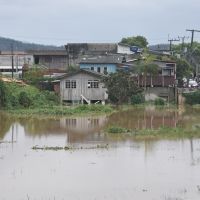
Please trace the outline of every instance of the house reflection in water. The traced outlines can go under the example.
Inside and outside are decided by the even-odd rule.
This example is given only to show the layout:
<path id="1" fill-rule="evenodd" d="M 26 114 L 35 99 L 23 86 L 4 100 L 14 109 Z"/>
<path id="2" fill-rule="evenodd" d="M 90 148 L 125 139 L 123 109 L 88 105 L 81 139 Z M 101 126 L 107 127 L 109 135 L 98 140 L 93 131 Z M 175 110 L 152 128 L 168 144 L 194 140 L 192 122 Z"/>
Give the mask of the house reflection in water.
<path id="1" fill-rule="evenodd" d="M 84 117 L 68 118 L 64 118 L 60 119 L 60 126 L 61 128 L 66 130 L 68 143 L 73 143 L 85 141 L 89 142 L 93 142 L 93 141 L 97 142 L 104 141 L 104 135 L 102 130 L 103 130 L 106 124 L 107 120 L 107 116 L 97 116 L 93 117 Z"/>
<path id="2" fill-rule="evenodd" d="M 139 129 L 137 130 L 146 129 L 157 129 L 161 127 L 176 127 L 179 120 L 180 120 L 180 115 L 179 117 L 176 111 L 161 110 L 163 109 L 145 108 L 144 109 L 138 108 L 140 109 L 135 108 L 137 109 L 132 109 L 127 111 L 123 111 L 118 113 L 115 113 L 109 117 L 108 124 L 123 127 L 130 129 Z"/>

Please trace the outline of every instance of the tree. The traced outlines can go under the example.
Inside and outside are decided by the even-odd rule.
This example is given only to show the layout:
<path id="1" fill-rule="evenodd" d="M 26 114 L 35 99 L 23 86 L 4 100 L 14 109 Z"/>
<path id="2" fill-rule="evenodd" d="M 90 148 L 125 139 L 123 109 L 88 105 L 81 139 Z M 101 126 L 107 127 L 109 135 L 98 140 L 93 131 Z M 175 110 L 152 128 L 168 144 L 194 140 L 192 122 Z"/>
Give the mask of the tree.
<path id="1" fill-rule="evenodd" d="M 189 78 L 191 75 L 193 71 L 192 66 L 184 59 L 177 59 L 176 64 L 177 64 L 176 67 L 176 76 L 179 82 L 180 83 L 181 83 L 184 77 Z"/>
<path id="2" fill-rule="evenodd" d="M 159 66 L 158 65 L 154 63 L 155 57 L 156 56 L 149 55 L 144 56 L 147 58 L 143 61 L 144 62 L 138 64 L 137 68 L 137 72 L 138 74 L 143 76 L 144 78 L 144 87 L 146 90 L 146 85 L 147 75 L 150 75 L 151 81 L 151 85 L 153 85 L 153 76 L 157 75 L 159 70 Z M 139 80 L 138 81 L 139 83 Z"/>
<path id="3" fill-rule="evenodd" d="M 143 48 L 147 47 L 148 43 L 147 39 L 145 37 L 141 36 L 131 36 L 133 37 L 122 38 L 121 43 L 130 45 L 131 46 L 137 46 L 141 48 Z"/>
<path id="4" fill-rule="evenodd" d="M 118 71 L 118 72 L 111 74 L 105 78 L 104 79 L 103 81 L 107 90 L 109 100 L 113 103 L 120 104 L 124 103 L 128 103 L 132 96 L 136 94 L 141 93 L 142 91 L 135 83 L 135 81 L 131 78 L 130 73 L 122 71 Z"/>
<path id="5" fill-rule="evenodd" d="M 4 107 L 6 103 L 6 90 L 4 82 L 0 80 L 0 107 Z"/>

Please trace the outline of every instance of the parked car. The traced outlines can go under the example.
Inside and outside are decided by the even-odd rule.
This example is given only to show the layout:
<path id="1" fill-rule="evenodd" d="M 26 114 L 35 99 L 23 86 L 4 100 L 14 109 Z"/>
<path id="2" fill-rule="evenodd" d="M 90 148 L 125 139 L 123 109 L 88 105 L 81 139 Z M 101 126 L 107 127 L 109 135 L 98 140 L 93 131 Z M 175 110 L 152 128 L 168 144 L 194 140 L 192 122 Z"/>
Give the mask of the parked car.
<path id="1" fill-rule="evenodd" d="M 198 84 L 195 80 L 189 79 L 188 87 L 190 88 L 193 87 L 198 87 Z"/>

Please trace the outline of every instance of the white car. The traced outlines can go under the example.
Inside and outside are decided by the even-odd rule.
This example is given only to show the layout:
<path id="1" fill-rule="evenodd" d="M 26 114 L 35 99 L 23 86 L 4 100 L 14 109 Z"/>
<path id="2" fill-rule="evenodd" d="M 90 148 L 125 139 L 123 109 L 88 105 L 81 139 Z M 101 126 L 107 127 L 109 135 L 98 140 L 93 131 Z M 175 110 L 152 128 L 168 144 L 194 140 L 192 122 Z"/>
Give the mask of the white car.
<path id="1" fill-rule="evenodd" d="M 190 79 L 188 85 L 189 88 L 194 87 L 198 87 L 198 83 L 194 80 Z"/>

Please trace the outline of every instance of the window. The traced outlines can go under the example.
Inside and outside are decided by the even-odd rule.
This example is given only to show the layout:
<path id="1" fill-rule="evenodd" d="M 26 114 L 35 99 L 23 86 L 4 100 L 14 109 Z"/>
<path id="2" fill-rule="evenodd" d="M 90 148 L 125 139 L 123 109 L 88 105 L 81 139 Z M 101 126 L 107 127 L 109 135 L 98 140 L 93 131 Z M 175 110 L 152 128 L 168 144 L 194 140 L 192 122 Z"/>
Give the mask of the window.
<path id="1" fill-rule="evenodd" d="M 70 81 L 66 81 L 66 88 L 70 88 Z"/>
<path id="2" fill-rule="evenodd" d="M 66 88 L 76 88 L 76 81 L 74 80 L 69 81 L 71 80 L 67 80 L 66 83 Z"/>
<path id="3" fill-rule="evenodd" d="M 101 72 L 101 68 L 99 66 L 97 69 L 98 74 L 99 73 Z"/>
<path id="4" fill-rule="evenodd" d="M 171 74 L 171 70 L 169 69 L 163 69 L 162 71 L 162 75 L 165 76 L 170 76 Z"/>
<path id="5" fill-rule="evenodd" d="M 91 67 L 91 70 L 94 71 L 94 67 Z"/>
<path id="6" fill-rule="evenodd" d="M 71 81 L 71 88 L 76 88 L 76 81 Z"/>
<path id="7" fill-rule="evenodd" d="M 99 88 L 99 81 L 97 80 L 88 80 L 88 88 Z"/>

